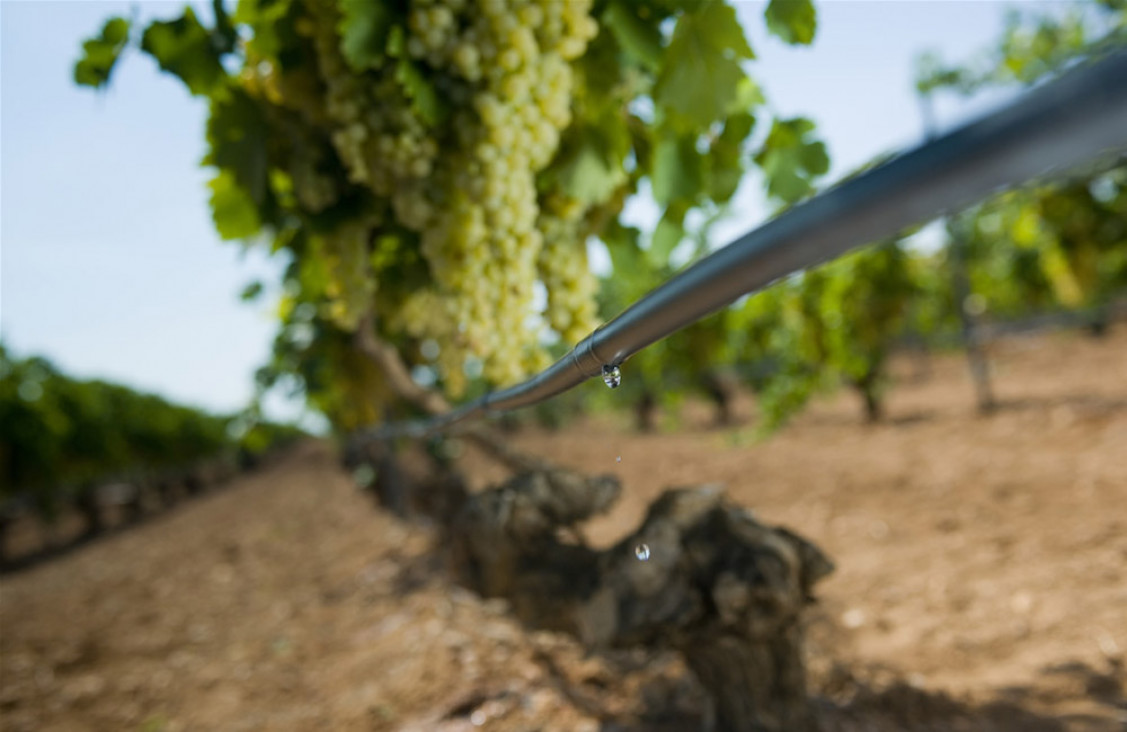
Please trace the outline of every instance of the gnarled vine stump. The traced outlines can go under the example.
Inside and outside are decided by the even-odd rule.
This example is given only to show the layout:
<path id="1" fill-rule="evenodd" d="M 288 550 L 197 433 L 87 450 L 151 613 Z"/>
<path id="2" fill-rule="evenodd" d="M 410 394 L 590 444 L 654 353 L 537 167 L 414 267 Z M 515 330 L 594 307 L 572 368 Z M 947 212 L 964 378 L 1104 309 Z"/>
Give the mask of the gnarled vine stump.
<path id="1" fill-rule="evenodd" d="M 717 730 L 805 730 L 813 725 L 806 697 L 800 617 L 815 583 L 832 571 L 832 565 L 817 547 L 787 530 L 761 524 L 748 511 L 725 501 L 719 488 L 676 489 L 667 491 L 652 505 L 642 526 L 617 545 L 599 552 L 567 535 L 579 521 L 606 510 L 617 498 L 620 486 L 612 476 L 587 478 L 564 470 L 523 474 L 498 487 L 470 496 L 449 526 L 454 568 L 463 582 L 486 596 L 507 598 L 522 621 L 537 627 L 566 631 L 595 647 L 672 647 L 681 652 L 713 699 Z"/>

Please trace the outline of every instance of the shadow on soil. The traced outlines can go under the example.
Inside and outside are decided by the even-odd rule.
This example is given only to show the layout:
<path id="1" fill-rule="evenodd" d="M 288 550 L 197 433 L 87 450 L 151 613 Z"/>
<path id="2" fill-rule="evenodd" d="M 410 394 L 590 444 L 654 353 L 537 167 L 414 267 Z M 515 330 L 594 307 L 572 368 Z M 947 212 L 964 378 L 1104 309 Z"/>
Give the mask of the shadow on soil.
<path id="1" fill-rule="evenodd" d="M 1072 417 L 1081 420 L 1106 418 L 1127 408 L 1127 399 L 1109 399 L 1105 396 L 1081 393 L 1044 398 L 1036 397 L 997 400 L 990 411 L 980 415 L 984 418 L 1011 412 L 1051 411 L 1064 408 L 1070 411 Z M 946 419 L 963 419 L 962 415 L 945 414 L 934 410 L 917 410 L 889 415 L 877 422 L 866 424 L 857 416 L 848 414 L 818 415 L 807 418 L 814 424 L 828 425 L 855 424 L 859 426 L 905 426 L 934 422 Z M 973 406 L 968 399 L 967 410 L 973 410 Z"/>
<path id="2" fill-rule="evenodd" d="M 1123 730 L 1125 703 L 1119 665 L 1102 672 L 1078 663 L 1043 670 L 1049 688 L 1015 687 L 1002 690 L 996 698 L 980 703 L 961 700 L 942 692 L 919 688 L 901 680 L 874 685 L 856 681 L 848 671 L 842 671 L 835 688 L 811 699 L 818 730 L 829 732 L 1109 732 Z M 692 678 L 668 654 L 612 653 L 600 656 L 605 663 L 605 674 L 579 678 L 555 663 L 549 654 L 538 654 L 537 661 L 547 673 L 548 683 L 570 703 L 601 722 L 599 732 L 699 732 L 710 729 L 703 694 Z M 1099 702 L 1094 713 L 1044 714 L 1035 710 L 1038 704 L 1076 698 Z M 466 715 L 483 700 L 475 698 L 448 711 L 446 719 Z M 626 713 L 620 707 L 623 696 L 637 700 Z"/>
<path id="3" fill-rule="evenodd" d="M 1105 396 L 1090 394 L 1077 393 L 1050 397 L 1035 397 L 999 400 L 995 406 L 995 411 L 1022 411 L 1052 409 L 1064 407 L 1074 410 L 1078 415 L 1086 417 L 1097 417 L 1106 416 L 1123 409 L 1127 408 L 1127 400 L 1121 399 L 1109 399 Z"/>
<path id="4" fill-rule="evenodd" d="M 913 731 L 950 730 L 954 732 L 1064 732 L 1069 729 L 1062 720 L 1033 712 L 1017 703 L 999 699 L 980 704 L 964 702 L 941 692 L 925 690 L 901 681 L 879 690 L 862 686 L 844 704 L 820 700 L 818 713 L 821 729 L 827 732 L 849 732 L 897 730 Z"/>

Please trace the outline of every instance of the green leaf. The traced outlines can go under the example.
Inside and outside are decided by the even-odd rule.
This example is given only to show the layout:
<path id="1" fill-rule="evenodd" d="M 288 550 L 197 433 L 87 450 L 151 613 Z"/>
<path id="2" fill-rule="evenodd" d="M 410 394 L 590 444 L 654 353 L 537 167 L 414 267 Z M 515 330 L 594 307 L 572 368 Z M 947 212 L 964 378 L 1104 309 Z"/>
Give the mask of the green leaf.
<path id="1" fill-rule="evenodd" d="M 210 199 L 213 220 L 220 236 L 225 240 L 244 239 L 254 235 L 260 230 L 261 225 L 255 205 L 248 193 L 237 183 L 231 171 L 223 170 L 208 184 L 212 192 Z"/>
<path id="2" fill-rule="evenodd" d="M 120 17 L 112 17 L 105 23 L 99 35 L 83 42 L 83 56 L 76 62 L 73 73 L 75 83 L 96 88 L 104 86 L 108 81 L 122 51 L 127 43 L 130 29 L 130 21 Z"/>
<path id="3" fill-rule="evenodd" d="M 142 49 L 154 57 L 162 70 L 174 74 L 182 80 L 193 95 L 209 95 L 227 76 L 221 63 L 219 54 L 213 43 L 211 33 L 199 23 L 193 10 L 189 7 L 180 18 L 172 21 L 154 21 L 145 31 L 142 37 Z"/>
<path id="4" fill-rule="evenodd" d="M 589 120 L 587 124 L 574 125 L 565 132 L 557 157 L 541 176 L 540 185 L 557 185 L 563 193 L 588 205 L 604 202 L 627 179 L 624 160 L 631 147 L 631 139 L 626 120 L 614 112 L 613 106 L 608 106 L 604 112 Z"/>
<path id="5" fill-rule="evenodd" d="M 816 11 L 811 0 L 772 0 L 764 12 L 768 30 L 773 34 L 785 42 L 794 45 L 800 44 L 807 45 L 811 43 L 815 36 L 817 24 Z"/>
<path id="6" fill-rule="evenodd" d="M 823 142 L 812 139 L 814 124 L 806 118 L 794 118 L 788 120 L 776 119 L 769 134 L 755 160 L 766 176 L 769 195 L 787 204 L 793 203 L 813 192 L 815 178 L 827 172 L 830 163 Z"/>
<path id="7" fill-rule="evenodd" d="M 445 102 L 439 97 L 433 85 L 416 64 L 401 58 L 396 68 L 396 79 L 412 102 L 412 108 L 428 126 L 433 127 L 444 121 L 448 115 L 449 109 Z"/>
<path id="8" fill-rule="evenodd" d="M 737 191 L 744 172 L 743 166 L 739 164 L 738 160 L 727 156 L 714 156 L 711 160 L 708 182 L 708 193 L 710 198 L 717 203 L 727 203 Z"/>
<path id="9" fill-rule="evenodd" d="M 629 144 L 633 151 L 637 168 L 641 171 L 651 171 L 653 152 L 653 147 L 651 137 L 652 132 L 650 126 L 635 115 L 630 115 L 626 121 Z"/>
<path id="10" fill-rule="evenodd" d="M 640 230 L 635 227 L 622 225 L 618 220 L 612 220 L 600 234 L 600 239 L 606 244 L 612 261 L 612 265 L 616 271 L 622 271 L 629 268 L 637 262 L 636 256 L 639 251 Z"/>
<path id="11" fill-rule="evenodd" d="M 296 34 L 293 30 L 294 0 L 239 0 L 234 17 L 234 23 L 250 27 L 253 36 L 250 45 L 256 55 L 264 58 L 277 59 L 285 46 L 295 47 L 299 45 Z"/>
<path id="12" fill-rule="evenodd" d="M 337 28 L 341 38 L 341 53 L 353 69 L 359 71 L 380 66 L 389 51 L 388 47 L 389 35 L 395 23 L 395 14 L 390 3 L 370 0 L 341 0 L 341 16 Z"/>
<path id="13" fill-rule="evenodd" d="M 566 164 L 559 168 L 558 177 L 561 190 L 567 195 L 588 204 L 600 202 L 610 196 L 625 177 L 620 170 L 609 164 L 603 155 L 593 145 L 585 144 L 578 148 Z"/>
<path id="14" fill-rule="evenodd" d="M 652 264 L 660 266 L 666 263 L 671 252 L 685 238 L 685 232 L 683 226 L 684 218 L 689 206 L 683 201 L 675 201 L 667 207 L 654 232 L 647 255 Z"/>
<path id="15" fill-rule="evenodd" d="M 207 137 L 211 148 L 203 163 L 231 171 L 237 184 L 249 195 L 251 200 L 260 211 L 265 206 L 269 197 L 267 143 L 270 129 L 257 103 L 243 91 L 233 91 L 230 95 L 214 100 L 207 126 Z"/>
<path id="16" fill-rule="evenodd" d="M 675 199 L 695 200 L 702 191 L 704 180 L 702 159 L 695 147 L 692 137 L 686 136 L 664 138 L 660 141 L 654 150 L 653 169 L 651 176 L 654 199 L 663 207 Z"/>
<path id="17" fill-rule="evenodd" d="M 240 300 L 247 302 L 255 300 L 261 295 L 264 290 L 264 286 L 262 282 L 256 280 L 246 285 L 240 294 Z"/>
<path id="18" fill-rule="evenodd" d="M 708 169 L 707 190 L 709 197 L 717 203 L 727 203 L 736 191 L 745 171 L 743 146 L 755 124 L 755 117 L 746 113 L 737 113 L 728 118 L 723 129 L 711 146 L 707 160 Z"/>
<path id="19" fill-rule="evenodd" d="M 823 142 L 819 141 L 808 144 L 803 144 L 799 151 L 799 162 L 808 174 L 812 177 L 824 175 L 829 170 L 829 157 Z"/>
<path id="20" fill-rule="evenodd" d="M 725 125 L 718 139 L 724 144 L 737 146 L 742 144 L 750 134 L 755 125 L 756 119 L 753 114 L 745 113 L 737 113 L 732 115 L 725 121 Z"/>
<path id="21" fill-rule="evenodd" d="M 649 20 L 643 20 L 637 13 L 639 7 L 636 3 L 619 0 L 612 0 L 602 15 L 601 25 L 612 33 L 619 45 L 626 54 L 650 71 L 657 71 L 661 63 L 662 41 L 661 31 L 655 21 L 659 19 L 652 15 Z"/>
<path id="22" fill-rule="evenodd" d="M 755 107 L 762 105 L 765 101 L 762 91 L 755 81 L 749 77 L 745 77 L 738 85 L 736 94 L 734 99 L 728 110 L 730 112 L 748 112 Z"/>
<path id="23" fill-rule="evenodd" d="M 740 84 L 746 77 L 739 63 L 740 59 L 755 58 L 731 6 L 718 2 L 707 2 L 681 16 L 676 25 L 671 42 L 664 53 L 654 92 L 655 101 L 663 109 L 699 128 L 703 128 L 723 116 L 731 107 L 740 89 Z"/>
<path id="24" fill-rule="evenodd" d="M 575 88 L 584 88 L 588 99 L 606 100 L 620 95 L 624 72 L 633 68 L 629 65 L 622 63 L 623 52 L 621 44 L 613 33 L 600 32 L 588 45 L 586 50 L 581 57 L 572 62 L 576 80 Z"/>
<path id="25" fill-rule="evenodd" d="M 406 37 L 402 26 L 396 25 L 391 28 L 388 34 L 386 45 L 386 50 L 388 55 L 393 58 L 399 58 L 403 56 L 406 50 Z"/>

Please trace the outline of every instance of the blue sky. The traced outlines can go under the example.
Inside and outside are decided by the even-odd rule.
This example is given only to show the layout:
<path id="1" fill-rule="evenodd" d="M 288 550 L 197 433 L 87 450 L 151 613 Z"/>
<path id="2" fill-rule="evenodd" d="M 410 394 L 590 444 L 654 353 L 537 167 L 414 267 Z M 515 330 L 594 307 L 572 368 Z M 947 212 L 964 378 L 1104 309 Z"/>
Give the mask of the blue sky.
<path id="1" fill-rule="evenodd" d="M 207 170 L 200 168 L 206 108 L 140 53 L 124 59 L 108 92 L 94 93 L 71 84 L 71 67 L 83 38 L 97 30 L 106 15 L 132 13 L 129 2 L 0 1 L 0 337 L 19 354 L 40 353 L 74 375 L 112 379 L 213 410 L 235 410 L 250 399 L 254 369 L 269 356 L 275 291 L 258 304 L 241 304 L 237 293 L 253 278 L 275 282 L 282 263 L 216 238 L 207 207 Z M 989 44 L 999 34 L 1006 3 L 969 0 L 825 0 L 819 4 L 819 34 L 812 48 L 791 48 L 765 35 L 761 2 L 735 2 L 758 57 L 753 68 L 777 114 L 813 117 L 830 149 L 833 178 L 882 152 L 919 142 L 921 123 L 912 88 L 913 59 L 922 49 L 938 49 L 946 58 L 961 59 Z M 756 186 L 748 184 L 737 195 L 734 218 L 717 230 L 723 242 L 754 226 L 766 215 Z M 946 126 L 982 110 L 983 104 L 949 100 L 939 111 Z M 141 18 L 178 14 L 180 3 L 140 3 Z M 299 408 L 279 401 L 272 405 L 276 415 L 295 416 Z M 652 210 L 641 204 L 631 210 L 643 223 Z"/>

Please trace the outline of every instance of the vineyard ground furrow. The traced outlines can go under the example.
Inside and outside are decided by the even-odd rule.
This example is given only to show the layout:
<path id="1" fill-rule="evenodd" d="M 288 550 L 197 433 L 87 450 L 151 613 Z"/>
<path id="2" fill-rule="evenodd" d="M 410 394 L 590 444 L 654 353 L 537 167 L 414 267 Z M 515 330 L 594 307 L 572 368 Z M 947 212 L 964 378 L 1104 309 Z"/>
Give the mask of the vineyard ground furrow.
<path id="1" fill-rule="evenodd" d="M 1127 536 L 1127 328 L 1118 323 L 1102 340 L 1071 332 L 1012 338 L 990 345 L 1001 409 L 976 418 L 963 362 L 957 353 L 933 357 L 928 380 L 911 381 L 917 365 L 907 358 L 893 365 L 900 382 L 889 394 L 887 423 L 861 428 L 853 394 L 822 401 L 765 444 L 706 426 L 711 414 L 689 404 L 683 432 L 636 436 L 610 419 L 593 419 L 559 433 L 528 431 L 512 437 L 519 447 L 592 472 L 617 472 L 624 481 L 624 497 L 613 513 L 584 527 L 590 541 L 606 546 L 635 526 L 646 504 L 666 486 L 717 481 L 765 521 L 785 524 L 822 545 L 839 567 L 821 587 L 811 629 L 810 672 L 827 730 L 1123 730 L 1127 700 L 1124 685 Z M 0 730 L 465 730 L 484 717 L 490 730 L 666 730 L 699 728 L 695 692 L 675 659 L 588 656 L 569 639 L 520 629 L 497 603 L 483 601 L 449 584 L 431 550 L 432 533 L 375 511 L 322 444 L 304 443 L 273 464 L 176 511 L 37 567 L 0 578 Z M 479 485 L 498 476 L 472 451 L 466 467 Z"/>

